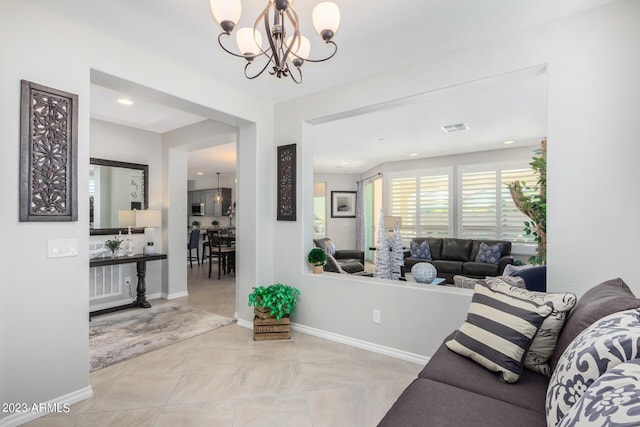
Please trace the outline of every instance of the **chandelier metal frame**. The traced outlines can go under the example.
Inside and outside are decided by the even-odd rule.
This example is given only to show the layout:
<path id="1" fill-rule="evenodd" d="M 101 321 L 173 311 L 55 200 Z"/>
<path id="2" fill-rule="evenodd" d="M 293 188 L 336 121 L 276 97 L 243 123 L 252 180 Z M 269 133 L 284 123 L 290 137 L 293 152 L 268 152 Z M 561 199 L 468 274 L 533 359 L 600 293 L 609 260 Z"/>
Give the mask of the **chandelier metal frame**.
<path id="1" fill-rule="evenodd" d="M 332 52 L 326 57 L 319 59 L 311 59 L 299 54 L 305 39 L 301 34 L 298 15 L 287 0 L 268 0 L 267 5 L 255 21 L 253 28 L 253 38 L 259 53 L 237 53 L 224 46 L 223 40 L 231 35 L 237 24 L 229 20 L 224 20 L 219 23 L 223 31 L 218 36 L 218 43 L 223 50 L 232 56 L 244 58 L 247 62 L 244 68 L 244 74 L 247 79 L 254 79 L 261 75 L 272 65 L 268 73 L 278 78 L 289 77 L 299 85 L 302 81 L 302 73 L 301 68 L 304 62 L 320 63 L 333 58 L 337 52 L 337 45 L 332 39 L 336 33 L 330 29 L 319 30 L 319 34 L 326 44 L 332 46 Z M 268 48 L 263 49 L 260 40 L 255 37 L 261 23 L 263 23 L 268 42 Z M 266 57 L 266 62 L 256 74 L 250 74 L 250 67 L 258 57 Z M 292 37 L 288 39 L 285 26 L 288 22 L 293 31 Z M 273 25 L 270 24 L 270 16 L 273 16 Z M 297 77 L 292 71 L 292 67 L 297 71 Z"/>

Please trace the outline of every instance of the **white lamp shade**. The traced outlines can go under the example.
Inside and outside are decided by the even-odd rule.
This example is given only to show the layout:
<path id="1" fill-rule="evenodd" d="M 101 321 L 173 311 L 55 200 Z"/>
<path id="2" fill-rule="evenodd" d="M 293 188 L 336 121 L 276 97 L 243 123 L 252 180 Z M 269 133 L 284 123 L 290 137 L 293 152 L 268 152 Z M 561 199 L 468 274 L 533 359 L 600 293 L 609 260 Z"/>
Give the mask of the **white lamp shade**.
<path id="1" fill-rule="evenodd" d="M 397 224 L 399 229 L 401 227 L 402 223 L 402 217 L 398 216 L 385 216 L 384 219 L 385 229 L 390 230 L 395 230 L 396 226 L 396 222 Z"/>
<path id="2" fill-rule="evenodd" d="M 248 56 L 256 56 L 261 52 L 262 48 L 262 37 L 260 32 L 249 27 L 244 27 L 239 29 L 236 35 L 236 42 L 238 47 L 241 54 Z"/>
<path id="3" fill-rule="evenodd" d="M 240 19 L 241 13 L 241 0 L 210 0 L 210 7 L 215 20 L 220 24 L 225 21 L 230 21 L 234 23 L 234 25 L 238 23 Z"/>
<path id="4" fill-rule="evenodd" d="M 321 2 L 314 8 L 312 16 L 314 27 L 317 33 L 321 34 L 323 30 L 330 30 L 336 33 L 340 24 L 340 12 L 338 6 L 332 2 Z"/>
<path id="5" fill-rule="evenodd" d="M 118 227 L 124 227 L 135 226 L 136 222 L 136 210 L 119 210 L 117 214 L 118 216 Z"/>
<path id="6" fill-rule="evenodd" d="M 306 60 L 309 56 L 310 52 L 310 43 L 309 39 L 303 36 L 300 36 L 299 43 L 295 41 L 293 35 L 286 40 L 285 44 L 287 47 L 291 46 L 291 51 L 298 57 Z"/>
<path id="7" fill-rule="evenodd" d="M 146 227 L 144 228 L 153 227 L 159 227 L 162 225 L 161 216 L 161 210 L 154 210 L 148 209 L 146 210 L 136 210 L 136 227 Z"/>

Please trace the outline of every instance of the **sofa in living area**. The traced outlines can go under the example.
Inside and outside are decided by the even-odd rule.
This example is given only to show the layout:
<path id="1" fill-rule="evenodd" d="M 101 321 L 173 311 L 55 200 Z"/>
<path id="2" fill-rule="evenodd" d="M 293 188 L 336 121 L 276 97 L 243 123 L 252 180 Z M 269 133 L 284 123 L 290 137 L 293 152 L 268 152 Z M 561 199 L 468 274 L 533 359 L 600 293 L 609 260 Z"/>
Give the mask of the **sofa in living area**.
<path id="1" fill-rule="evenodd" d="M 327 255 L 327 261 L 324 266 L 324 271 L 339 273 L 345 273 L 357 275 L 367 275 L 365 269 L 364 250 L 346 249 L 339 250 L 330 238 L 313 239 L 315 246 L 324 250 Z"/>
<path id="2" fill-rule="evenodd" d="M 382 419 L 378 426 L 488 426 L 492 427 L 537 426 L 640 426 L 640 302 L 621 279 L 612 279 L 591 288 L 578 301 L 572 293 L 541 293 L 504 285 L 491 287 L 484 282 L 476 285 L 468 317 L 459 329 L 447 337 L 418 376 L 404 391 Z"/>
<path id="3" fill-rule="evenodd" d="M 453 284 L 453 276 L 460 275 L 475 278 L 483 278 L 487 276 L 498 276 L 502 274 L 506 266 L 515 262 L 511 255 L 512 243 L 508 241 L 498 240 L 482 240 L 451 238 L 420 237 L 411 239 L 409 256 L 404 259 L 404 272 L 410 272 L 412 267 L 419 262 L 431 263 L 436 268 L 438 277 L 445 279 L 446 283 Z"/>

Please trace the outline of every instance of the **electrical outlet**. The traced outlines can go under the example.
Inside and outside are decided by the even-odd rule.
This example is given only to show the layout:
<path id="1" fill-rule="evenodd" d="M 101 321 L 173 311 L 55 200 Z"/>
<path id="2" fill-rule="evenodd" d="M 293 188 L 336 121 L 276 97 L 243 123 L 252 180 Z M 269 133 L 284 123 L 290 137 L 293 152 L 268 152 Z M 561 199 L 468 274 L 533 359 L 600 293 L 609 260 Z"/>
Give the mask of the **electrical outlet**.
<path id="1" fill-rule="evenodd" d="M 372 313 L 373 315 L 373 323 L 380 324 L 381 324 L 381 311 L 379 310 L 374 309 Z"/>
<path id="2" fill-rule="evenodd" d="M 124 282 L 126 286 L 131 286 L 131 278 L 129 277 L 125 277 Z"/>

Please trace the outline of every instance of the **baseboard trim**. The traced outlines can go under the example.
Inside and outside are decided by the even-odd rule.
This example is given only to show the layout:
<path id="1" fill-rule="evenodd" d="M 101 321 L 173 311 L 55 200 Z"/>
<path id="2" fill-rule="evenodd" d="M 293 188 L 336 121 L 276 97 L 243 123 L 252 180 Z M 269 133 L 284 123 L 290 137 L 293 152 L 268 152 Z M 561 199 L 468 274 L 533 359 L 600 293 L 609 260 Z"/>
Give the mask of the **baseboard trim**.
<path id="1" fill-rule="evenodd" d="M 23 413 L 18 413 L 10 415 L 4 418 L 0 419 L 0 427 L 15 427 L 26 423 L 54 412 L 66 412 L 68 406 L 89 398 L 94 394 L 91 386 L 86 387 L 43 403 L 35 403 L 30 406 L 38 409 Z"/>
<path id="2" fill-rule="evenodd" d="M 429 357 L 397 349 L 342 335 L 294 323 L 291 324 L 293 330 L 315 336 L 332 341 L 380 354 L 421 365 L 425 364 L 429 361 Z M 242 319 L 238 319 L 237 324 L 242 327 L 253 330 L 253 322 Z"/>
<path id="3" fill-rule="evenodd" d="M 237 321 L 238 326 L 240 326 L 248 329 L 253 330 L 253 322 L 238 318 Z"/>
<path id="4" fill-rule="evenodd" d="M 178 292 L 170 294 L 163 293 L 162 292 L 161 297 L 168 300 L 171 300 L 188 296 L 188 291 L 185 290 L 185 291 Z"/>

